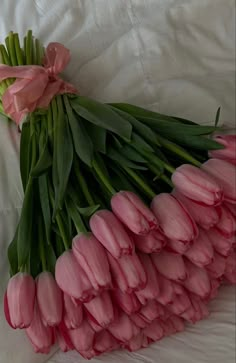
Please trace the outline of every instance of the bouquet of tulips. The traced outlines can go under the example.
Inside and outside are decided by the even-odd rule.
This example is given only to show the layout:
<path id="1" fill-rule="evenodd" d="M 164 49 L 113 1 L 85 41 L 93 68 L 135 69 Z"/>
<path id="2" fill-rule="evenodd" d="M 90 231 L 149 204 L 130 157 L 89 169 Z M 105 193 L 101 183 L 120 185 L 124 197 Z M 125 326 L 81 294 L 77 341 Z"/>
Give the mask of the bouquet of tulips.
<path id="1" fill-rule="evenodd" d="M 125 103 L 103 104 L 78 94 L 74 86 L 58 77 L 71 58 L 68 49 L 58 43 L 51 43 L 45 49 L 29 30 L 21 46 L 18 34 L 10 32 L 0 50 L 0 111 L 19 126 L 20 152 L 20 167 L 24 198 L 20 219 L 8 251 L 11 278 L 6 289 L 4 304 L 6 320 L 13 329 L 24 329 L 36 352 L 48 353 L 56 340 L 63 351 L 76 350 L 84 357 L 89 359 L 104 352 L 124 348 L 132 351 L 145 347 L 163 337 L 183 330 L 186 322 L 194 323 L 208 316 L 208 302 L 216 296 L 221 283 L 236 283 L 236 255 L 235 251 L 236 205 L 236 135 L 222 136 L 217 126 L 219 111 L 217 113 L 215 126 L 201 126 L 191 121 L 177 117 L 164 115 Z"/>

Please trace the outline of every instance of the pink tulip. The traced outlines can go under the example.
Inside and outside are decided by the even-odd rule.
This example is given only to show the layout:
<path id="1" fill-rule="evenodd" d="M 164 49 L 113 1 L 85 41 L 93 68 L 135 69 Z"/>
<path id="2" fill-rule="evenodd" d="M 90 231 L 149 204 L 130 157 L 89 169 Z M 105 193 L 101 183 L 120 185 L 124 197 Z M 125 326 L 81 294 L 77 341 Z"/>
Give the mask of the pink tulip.
<path id="1" fill-rule="evenodd" d="M 118 317 L 108 328 L 109 332 L 120 342 L 126 342 L 133 338 L 135 336 L 140 332 L 140 329 L 135 325 L 133 323 L 125 313 L 121 312 L 120 312 Z"/>
<path id="2" fill-rule="evenodd" d="M 154 300 L 149 300 L 146 305 L 141 308 L 141 309 L 137 314 L 138 316 L 148 323 L 150 323 L 154 320 L 164 315 L 164 311 L 163 306 L 156 301 Z"/>
<path id="3" fill-rule="evenodd" d="M 190 199 L 204 205 L 214 206 L 222 203 L 223 193 L 221 186 L 217 183 L 215 179 L 202 170 L 192 165 L 188 164 L 184 164 L 179 167 L 175 171 L 172 176 L 172 181 L 177 190 L 185 196 Z"/>
<path id="4" fill-rule="evenodd" d="M 87 314 L 87 320 L 90 326 L 94 332 L 98 333 L 104 330 L 104 328 L 99 325 L 98 326 L 98 322 L 97 324 L 94 319 L 91 315 Z"/>
<path id="5" fill-rule="evenodd" d="M 143 331 L 146 336 L 152 341 L 157 341 L 161 339 L 164 335 L 164 331 L 162 326 L 158 321 L 154 321 L 146 327 Z"/>
<path id="6" fill-rule="evenodd" d="M 219 208 L 217 207 L 209 206 L 200 204 L 193 201 L 186 197 L 181 193 L 180 193 L 175 190 L 174 190 L 173 194 L 185 207 L 188 211 L 196 223 L 201 227 L 207 230 L 211 228 L 218 223 L 220 217 Z"/>
<path id="7" fill-rule="evenodd" d="M 111 205 L 112 209 L 115 214 L 133 233 L 138 234 L 144 235 L 148 233 L 152 230 L 157 228 L 158 224 L 157 220 L 154 215 L 151 211 L 141 200 L 137 195 L 132 192 L 128 191 L 120 191 L 114 195 L 111 199 Z"/>
<path id="8" fill-rule="evenodd" d="M 57 283 L 63 292 L 67 293 L 70 296 L 76 299 L 83 301 L 88 301 L 96 294 L 87 276 L 83 270 L 78 263 L 74 255 L 71 250 L 66 251 L 58 258 L 55 269 L 55 275 Z"/>
<path id="9" fill-rule="evenodd" d="M 76 236 L 73 240 L 73 252 L 78 262 L 84 271 L 87 275 L 92 285 L 96 290 L 107 289 L 111 287 L 111 277 L 109 269 L 109 265 L 104 247 L 100 243 L 91 233 L 87 234 L 83 234 Z"/>
<path id="10" fill-rule="evenodd" d="M 115 338 L 110 334 L 108 330 L 104 330 L 95 335 L 94 348 L 95 351 L 100 354 L 102 353 L 111 351 L 119 347 L 119 345 Z"/>
<path id="11" fill-rule="evenodd" d="M 204 171 L 205 171 L 216 179 L 217 183 L 219 183 L 223 189 L 224 195 L 224 200 L 231 203 L 236 204 L 236 179 L 235 166 L 223 160 L 217 159 L 209 159 L 208 161 L 202 164 L 202 167 Z"/>
<path id="12" fill-rule="evenodd" d="M 129 255 L 133 253 L 134 247 L 133 243 L 125 230 L 123 226 L 116 216 L 111 212 L 107 210 L 100 210 L 94 214 L 90 219 L 90 227 L 92 231 L 95 236 L 100 242 L 115 258 L 119 258 L 124 255 Z"/>
<path id="13" fill-rule="evenodd" d="M 234 216 L 233 216 L 228 208 L 224 206 L 221 206 L 221 216 L 219 221 L 215 227 L 225 238 L 230 238 L 234 236 L 236 231 L 236 221 Z"/>
<path id="14" fill-rule="evenodd" d="M 215 250 L 215 251 L 224 256 L 228 256 L 231 250 L 233 243 L 233 238 L 226 238 L 221 234 L 219 233 L 217 229 L 213 228 L 208 231 L 207 230 L 208 237 L 213 246 Z"/>
<path id="15" fill-rule="evenodd" d="M 183 319 L 178 316 L 174 315 L 172 315 L 170 319 L 172 324 L 174 327 L 176 332 L 180 332 L 184 331 L 185 327 Z"/>
<path id="16" fill-rule="evenodd" d="M 224 276 L 228 282 L 232 284 L 236 284 L 236 251 L 231 251 L 231 252 L 227 258 L 226 260 L 226 264 Z"/>
<path id="17" fill-rule="evenodd" d="M 43 322 L 50 326 L 58 326 L 62 319 L 63 304 L 62 301 L 62 293 L 57 284 L 53 276 L 50 272 L 44 271 L 38 275 L 36 280 L 37 294 L 37 300 L 39 309 Z"/>
<path id="18" fill-rule="evenodd" d="M 220 288 L 221 282 L 217 279 L 211 279 L 210 282 L 211 286 L 211 290 L 209 295 L 206 300 L 208 302 L 216 298 L 218 294 L 219 286 Z"/>
<path id="19" fill-rule="evenodd" d="M 96 323 L 104 328 L 105 328 L 109 325 L 114 321 L 114 312 L 112 303 L 109 292 L 107 291 L 103 291 L 100 295 L 96 297 L 89 302 L 88 303 L 84 303 L 84 305 L 86 309 L 95 322 Z"/>
<path id="20" fill-rule="evenodd" d="M 181 281 L 185 280 L 187 276 L 186 274 L 186 270 L 185 265 L 183 259 L 181 255 L 174 254 L 163 250 L 160 254 L 152 253 L 151 258 L 157 270 L 164 276 L 168 279 L 177 281 Z"/>
<path id="21" fill-rule="evenodd" d="M 200 267 L 203 267 L 210 264 L 212 261 L 214 253 L 214 250 L 206 232 L 202 229 L 199 229 L 199 235 L 197 239 L 193 242 L 193 244 L 188 250 L 185 254 L 185 255 L 191 262 Z"/>
<path id="22" fill-rule="evenodd" d="M 164 247 L 166 243 L 166 239 L 162 233 L 157 229 L 156 230 L 150 231 L 148 234 L 144 235 L 133 235 L 134 244 L 138 250 L 145 253 L 160 252 L 163 247 Z"/>
<path id="23" fill-rule="evenodd" d="M 191 295 L 191 300 L 192 306 L 181 315 L 181 317 L 189 322 L 194 323 L 207 317 L 208 317 L 209 313 L 209 312 L 205 303 L 201 302 L 203 301 L 195 295 Z"/>
<path id="24" fill-rule="evenodd" d="M 142 348 L 143 347 L 148 345 L 147 338 L 143 333 L 144 332 L 140 332 L 139 334 L 134 337 L 128 342 L 123 346 L 128 350 L 128 351 L 133 352 L 138 350 Z"/>
<path id="25" fill-rule="evenodd" d="M 158 281 L 160 292 L 157 298 L 157 301 L 164 305 L 166 305 L 172 302 L 174 297 L 174 288 L 173 284 L 170 280 L 165 278 L 165 277 L 160 274 L 158 274 Z"/>
<path id="26" fill-rule="evenodd" d="M 178 295 L 175 295 L 172 302 L 168 305 L 168 309 L 171 313 L 176 315 L 180 315 L 190 308 L 191 304 L 190 300 L 186 292 L 183 291 L 183 293 Z"/>
<path id="27" fill-rule="evenodd" d="M 64 294 L 64 317 L 63 317 L 65 325 L 68 329 L 74 329 L 78 328 L 81 324 L 83 320 L 83 312 L 82 305 L 77 303 L 75 300 L 65 293 Z"/>
<path id="28" fill-rule="evenodd" d="M 232 164 L 236 165 L 236 135 L 218 135 L 214 137 L 214 140 L 223 145 L 224 147 L 223 149 L 215 150 L 213 150 L 209 152 L 209 156 L 212 158 L 222 159 L 227 161 Z"/>
<path id="29" fill-rule="evenodd" d="M 229 209 L 232 215 L 236 218 L 236 206 L 234 204 L 228 203 L 224 203 L 223 205 Z"/>
<path id="30" fill-rule="evenodd" d="M 89 360 L 95 357 L 96 355 L 97 357 L 97 354 L 94 349 L 89 349 L 91 350 L 83 351 L 78 351 L 79 353 L 84 359 Z"/>
<path id="31" fill-rule="evenodd" d="M 81 352 L 90 350 L 92 348 L 94 340 L 95 333 L 94 332 L 86 320 L 83 320 L 83 321 L 79 328 L 71 330 L 69 330 L 69 335 L 73 345 L 77 351 Z"/>
<path id="32" fill-rule="evenodd" d="M 173 195 L 165 193 L 161 193 L 154 198 L 152 202 L 151 207 L 154 213 L 158 219 L 160 223 L 161 228 L 166 236 L 170 239 L 175 241 L 179 241 L 185 244 L 189 243 L 196 238 L 198 234 L 198 230 L 196 225 L 192 218 L 187 211 L 177 199 Z"/>
<path id="33" fill-rule="evenodd" d="M 120 289 L 115 289 L 112 293 L 113 298 L 116 304 L 128 315 L 132 314 L 136 312 L 140 309 L 141 305 L 139 301 L 134 293 L 130 293 L 130 294 L 122 292 Z"/>
<path id="34" fill-rule="evenodd" d="M 215 251 L 214 253 L 212 262 L 208 265 L 207 264 L 206 269 L 210 278 L 214 279 L 218 279 L 222 277 L 224 273 L 226 265 L 226 258 L 219 254 Z"/>
<path id="35" fill-rule="evenodd" d="M 184 243 L 180 241 L 170 240 L 168 240 L 166 246 L 165 245 L 165 250 L 166 250 L 173 253 L 177 254 L 182 255 L 190 248 L 193 242 L 193 241 L 188 242 L 190 243 Z"/>
<path id="36" fill-rule="evenodd" d="M 190 262 L 190 261 L 186 260 L 185 263 L 187 271 L 188 276 L 184 283 L 185 288 L 194 293 L 202 298 L 206 298 L 210 293 L 211 288 L 210 283 L 209 277 L 205 269 L 204 268 L 200 268 Z"/>
<path id="37" fill-rule="evenodd" d="M 129 317 L 134 324 L 139 328 L 143 329 L 144 328 L 147 326 L 148 326 L 149 322 L 150 321 L 148 321 L 142 317 L 139 313 L 133 313 L 135 314 L 131 314 Z"/>
<path id="38" fill-rule="evenodd" d="M 129 256 L 124 256 L 116 260 L 112 255 L 108 253 L 108 259 L 110 264 L 111 272 L 114 282 L 121 291 L 129 293 L 133 291 L 142 289 L 146 286 L 147 280 L 146 274 L 140 261 L 136 254 Z"/>
<path id="39" fill-rule="evenodd" d="M 69 336 L 68 330 L 67 330 L 65 325 L 62 322 L 56 329 L 56 335 L 59 346 L 61 350 L 61 351 L 66 352 L 73 350 L 74 350 L 74 347 Z"/>
<path id="40" fill-rule="evenodd" d="M 33 319 L 30 326 L 26 329 L 26 333 L 36 353 L 41 353 L 48 354 L 50 351 L 51 346 L 54 344 L 54 337 L 53 328 L 44 325 L 42 320 L 40 314 L 37 304 L 38 303 L 35 303 L 34 310 L 34 314 Z"/>
<path id="41" fill-rule="evenodd" d="M 141 304 L 145 305 L 146 304 L 148 300 L 157 298 L 159 294 L 159 287 L 157 275 L 151 259 L 147 254 L 143 253 L 138 253 L 139 260 L 140 260 L 143 267 L 146 273 L 147 279 L 147 283 L 145 287 L 143 289 L 136 292 L 136 295 L 141 303 Z"/>
<path id="42" fill-rule="evenodd" d="M 15 329 L 18 328 L 23 329 L 29 327 L 33 318 L 34 311 L 35 295 L 35 283 L 32 277 L 26 273 L 19 272 L 15 275 L 9 280 L 7 290 L 5 294 L 4 301 L 4 306 L 5 316 L 7 321 L 11 327 Z"/>

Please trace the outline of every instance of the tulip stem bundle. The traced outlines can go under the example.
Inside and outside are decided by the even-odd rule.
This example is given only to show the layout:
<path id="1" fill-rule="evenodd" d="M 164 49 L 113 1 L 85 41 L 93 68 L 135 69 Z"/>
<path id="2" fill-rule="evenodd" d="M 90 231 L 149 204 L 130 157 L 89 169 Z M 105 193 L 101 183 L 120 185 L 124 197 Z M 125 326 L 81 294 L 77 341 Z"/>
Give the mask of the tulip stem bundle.
<path id="1" fill-rule="evenodd" d="M 221 279 L 225 278 L 232 282 L 233 233 L 235 233 L 231 208 L 236 199 L 232 183 L 233 177 L 232 165 L 223 160 L 208 159 L 208 151 L 232 158 L 225 141 L 208 137 L 219 128 L 212 126 L 201 126 L 189 120 L 162 114 L 124 103 L 103 104 L 78 94 L 72 85 L 63 81 L 58 75 L 69 60 L 69 51 L 58 43 L 51 43 L 46 50 L 29 30 L 22 47 L 17 33 L 10 32 L 0 50 L 0 60 L 5 66 L 0 66 L 0 111 L 18 124 L 21 132 L 20 167 L 24 198 L 20 219 L 8 252 L 11 277 L 5 298 L 5 313 L 9 324 L 15 328 L 25 328 L 36 351 L 47 353 L 54 341 L 55 331 L 60 345 L 64 351 L 75 348 L 86 358 L 122 346 L 132 351 L 145 346 L 163 336 L 183 329 L 183 319 L 192 322 L 207 316 L 205 304 L 212 298 L 220 283 L 215 277 L 216 272 L 213 263 L 221 265 Z M 26 316 L 17 317 L 12 313 L 13 290 L 26 289 L 27 283 L 30 288 L 30 301 Z M 215 172 L 220 162 L 227 180 Z M 47 286 L 50 290 L 47 307 L 41 296 L 47 293 Z M 109 345 L 101 348 L 100 341 Z M 222 239 L 213 239 L 219 233 Z M 37 331 L 44 333 L 38 338 Z M 222 261 L 223 254 L 228 262 Z"/>

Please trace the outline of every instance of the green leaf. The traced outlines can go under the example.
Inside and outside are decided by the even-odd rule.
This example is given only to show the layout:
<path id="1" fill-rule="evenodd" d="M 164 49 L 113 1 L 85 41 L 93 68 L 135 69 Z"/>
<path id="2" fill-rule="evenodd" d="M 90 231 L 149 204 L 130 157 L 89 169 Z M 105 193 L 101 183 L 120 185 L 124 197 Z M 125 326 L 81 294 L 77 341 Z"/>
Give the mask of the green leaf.
<path id="1" fill-rule="evenodd" d="M 137 134 L 134 131 L 132 134 L 132 140 L 130 144 L 131 145 L 135 147 L 138 151 L 141 150 L 147 151 L 150 152 L 154 152 L 154 149 L 141 137 Z"/>
<path id="2" fill-rule="evenodd" d="M 51 223 L 51 215 L 49 199 L 49 194 L 46 175 L 41 175 L 38 180 L 39 188 L 39 195 L 42 212 L 44 224 L 45 226 L 46 235 L 47 243 L 49 244 L 51 243 L 50 239 Z"/>
<path id="3" fill-rule="evenodd" d="M 56 257 L 53 247 L 50 245 L 46 247 L 46 255 L 47 263 L 49 271 L 53 274 L 55 273 L 55 267 L 57 258 Z"/>
<path id="4" fill-rule="evenodd" d="M 25 122 L 22 127 L 21 137 L 20 148 L 20 169 L 22 182 L 24 191 L 25 191 L 29 175 L 30 169 L 30 159 L 31 147 L 30 128 L 30 124 L 27 122 Z"/>
<path id="5" fill-rule="evenodd" d="M 66 205 L 67 211 L 71 218 L 72 219 L 77 231 L 77 233 L 82 232 L 86 232 L 86 228 L 85 227 L 82 219 L 78 209 L 75 204 L 73 200 L 68 198 L 66 201 Z"/>
<path id="6" fill-rule="evenodd" d="M 30 266 L 30 271 L 31 275 L 35 278 L 41 271 L 41 265 L 39 245 L 39 235 L 38 231 L 39 227 L 38 219 L 37 218 L 37 223 L 34 223 L 32 227 L 33 229 L 32 231 L 33 237 L 31 241 L 30 252 L 30 256 L 29 260 Z"/>
<path id="7" fill-rule="evenodd" d="M 145 158 L 144 159 L 140 153 L 127 144 L 123 146 L 123 147 L 120 151 L 122 155 L 127 157 L 130 160 L 134 161 L 138 163 L 147 163 L 147 160 Z"/>
<path id="8" fill-rule="evenodd" d="M 45 143 L 43 150 L 38 161 L 34 167 L 33 168 L 30 174 L 33 177 L 38 177 L 46 172 L 52 165 L 52 157 L 49 151 L 47 143 Z"/>
<path id="9" fill-rule="evenodd" d="M 10 266 L 10 270 L 11 276 L 15 275 L 18 271 L 18 255 L 17 248 L 18 230 L 18 226 L 17 228 L 14 237 L 8 248 L 8 258 Z"/>
<path id="10" fill-rule="evenodd" d="M 76 117 L 69 103 L 68 99 L 65 95 L 64 97 L 64 101 L 66 106 L 66 109 L 73 139 L 74 145 L 75 150 L 78 156 L 83 162 L 89 166 L 91 166 L 91 164 L 93 157 L 93 144 L 92 142 L 89 134 L 84 126 L 84 123 L 78 115 Z"/>
<path id="11" fill-rule="evenodd" d="M 220 144 L 213 140 L 203 136 L 192 136 L 187 139 L 189 140 L 183 140 L 183 144 L 189 146 L 190 148 L 202 150 L 215 150 L 224 148 L 223 145 Z"/>
<path id="12" fill-rule="evenodd" d="M 107 133 L 106 129 L 103 128 L 95 125 L 89 122 L 85 122 L 84 125 L 84 126 L 92 141 L 93 146 L 95 150 L 104 154 L 106 153 L 106 139 Z"/>
<path id="13" fill-rule="evenodd" d="M 135 117 L 144 117 L 159 118 L 164 116 L 167 119 L 171 118 L 169 116 L 165 116 L 159 113 L 148 110 L 137 106 L 125 103 L 111 103 L 110 105 L 125 112 L 126 112 Z"/>
<path id="14" fill-rule="evenodd" d="M 117 161 L 119 164 L 124 165 L 131 168 L 136 169 L 143 170 L 147 170 L 147 168 L 143 166 L 136 164 L 128 159 L 128 158 L 124 156 L 116 150 L 114 149 L 115 148 L 109 147 L 107 151 L 107 156 L 111 159 Z"/>
<path id="15" fill-rule="evenodd" d="M 93 214 L 99 209 L 100 205 L 98 204 L 96 205 L 90 206 L 82 208 L 77 207 L 79 208 L 77 208 L 81 215 L 86 216 L 84 217 L 89 217 Z"/>
<path id="16" fill-rule="evenodd" d="M 128 122 L 122 118 L 107 105 L 103 104 L 91 99 L 84 97 L 79 96 L 75 99 L 72 99 L 70 102 L 75 112 L 88 121 L 107 130 L 111 131 L 128 141 L 130 140 L 131 136 L 132 129 L 132 125 Z"/>

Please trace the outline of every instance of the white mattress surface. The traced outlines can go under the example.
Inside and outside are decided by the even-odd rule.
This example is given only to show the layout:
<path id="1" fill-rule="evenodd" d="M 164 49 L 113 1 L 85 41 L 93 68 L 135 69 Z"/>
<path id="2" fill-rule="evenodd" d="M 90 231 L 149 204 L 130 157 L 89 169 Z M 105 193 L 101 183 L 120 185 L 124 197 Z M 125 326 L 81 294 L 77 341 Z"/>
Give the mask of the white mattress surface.
<path id="1" fill-rule="evenodd" d="M 63 42 L 71 51 L 72 55 L 71 63 L 65 72 L 65 77 L 76 85 L 82 94 L 104 101 L 124 101 L 167 113 L 189 118 L 200 123 L 209 123 L 213 121 L 217 107 L 222 106 L 221 119 L 227 127 L 235 127 L 235 0 L 1 0 L 0 17 L 0 42 L 10 30 L 18 31 L 22 37 L 30 27 L 45 45 L 51 41 Z M 216 300 L 211 303 L 212 314 L 209 319 L 192 326 L 188 325 L 185 332 L 172 336 L 136 353 L 119 351 L 96 358 L 93 362 L 126 363 L 235 363 L 235 287 L 222 287 Z M 0 116 L 0 321 L 0 363 L 44 363 L 77 363 L 85 361 L 75 352 L 65 354 L 57 353 L 52 357 L 34 354 L 23 333 L 11 330 L 5 322 L 3 314 L 2 299 L 8 276 L 6 253 L 7 247 L 13 235 L 19 216 L 23 196 L 19 171 L 19 136 L 13 124 L 9 125 L 4 118 Z"/>

